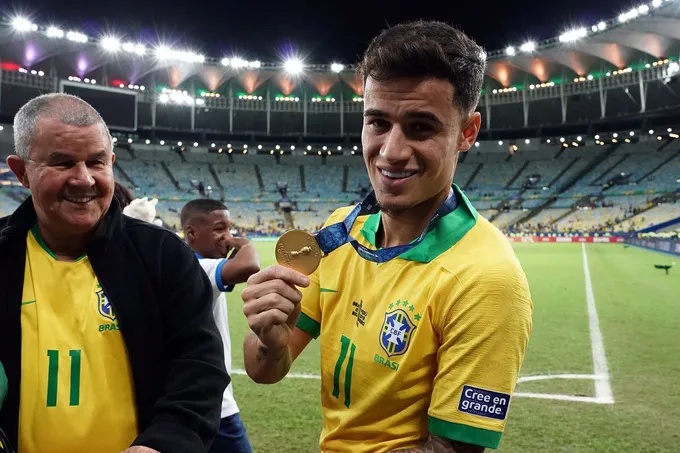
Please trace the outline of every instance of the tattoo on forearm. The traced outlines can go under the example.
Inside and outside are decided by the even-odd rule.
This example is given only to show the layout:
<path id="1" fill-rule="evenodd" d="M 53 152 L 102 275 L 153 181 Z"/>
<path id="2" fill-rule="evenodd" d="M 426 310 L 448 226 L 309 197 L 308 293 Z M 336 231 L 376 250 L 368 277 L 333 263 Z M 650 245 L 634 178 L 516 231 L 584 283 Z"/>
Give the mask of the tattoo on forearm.
<path id="1" fill-rule="evenodd" d="M 389 453 L 483 453 L 484 449 L 483 447 L 461 443 L 456 441 L 453 441 L 436 436 L 430 435 L 425 444 L 421 447 L 409 449 L 395 450 Z"/>

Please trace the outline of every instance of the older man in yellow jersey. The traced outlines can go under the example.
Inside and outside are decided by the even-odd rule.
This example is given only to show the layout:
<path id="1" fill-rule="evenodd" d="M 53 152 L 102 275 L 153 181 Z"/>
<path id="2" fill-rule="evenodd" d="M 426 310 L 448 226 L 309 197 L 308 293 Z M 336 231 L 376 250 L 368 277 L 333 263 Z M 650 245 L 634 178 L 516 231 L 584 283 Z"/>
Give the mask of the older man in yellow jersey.
<path id="1" fill-rule="evenodd" d="M 62 93 L 35 97 L 19 110 L 14 121 L 15 155 L 8 157 L 8 164 L 22 185 L 31 190 L 31 196 L 9 217 L 0 219 L 0 358 L 7 375 L 7 398 L 0 412 L 0 427 L 20 452 L 197 453 L 206 452 L 218 429 L 222 396 L 228 382 L 221 339 L 212 315 L 212 287 L 191 250 L 172 232 L 123 215 L 114 194 L 112 139 L 102 117 L 85 101 Z"/>
<path id="2" fill-rule="evenodd" d="M 321 400 L 324 419 L 320 442 L 321 451 L 354 453 L 409 452 L 475 453 L 498 447 L 532 326 L 532 304 L 527 281 L 507 239 L 475 210 L 462 191 L 452 182 L 459 154 L 474 144 L 480 127 L 480 114 L 476 112 L 486 67 L 484 51 L 461 31 L 437 21 L 400 24 L 381 33 L 368 48 L 361 65 L 364 87 L 363 157 L 374 192 L 354 208 L 342 208 L 333 213 L 315 239 L 326 255 L 310 277 L 277 265 L 251 276 L 243 293 L 244 309 L 253 333 L 244 340 L 246 372 L 257 382 L 276 382 L 285 376 L 294 360 L 314 337 L 321 340 Z"/>

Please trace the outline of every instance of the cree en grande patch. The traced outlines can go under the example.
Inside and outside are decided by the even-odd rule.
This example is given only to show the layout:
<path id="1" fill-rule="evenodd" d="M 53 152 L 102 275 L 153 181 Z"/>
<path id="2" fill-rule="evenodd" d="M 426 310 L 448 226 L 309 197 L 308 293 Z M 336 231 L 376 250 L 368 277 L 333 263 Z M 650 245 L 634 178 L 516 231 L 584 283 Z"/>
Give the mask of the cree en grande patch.
<path id="1" fill-rule="evenodd" d="M 466 385 L 464 385 L 458 408 L 459 411 L 467 414 L 500 420 L 504 420 L 506 418 L 511 395 L 496 392 Z"/>

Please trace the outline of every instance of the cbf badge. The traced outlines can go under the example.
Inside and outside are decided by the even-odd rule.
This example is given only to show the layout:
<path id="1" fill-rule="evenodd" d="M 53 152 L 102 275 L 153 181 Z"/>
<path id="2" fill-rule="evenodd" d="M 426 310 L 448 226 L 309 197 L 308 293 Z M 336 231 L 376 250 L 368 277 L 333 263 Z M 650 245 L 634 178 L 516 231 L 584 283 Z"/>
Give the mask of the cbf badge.
<path id="1" fill-rule="evenodd" d="M 401 309 L 397 309 L 387 313 L 386 312 L 380 335 L 380 344 L 388 357 L 403 355 L 407 350 L 410 344 L 416 326 L 411 320 L 406 312 Z"/>
<path id="2" fill-rule="evenodd" d="M 117 321 L 116 320 L 116 316 L 113 310 L 113 308 L 110 302 L 102 289 L 101 289 L 96 292 L 98 299 L 98 311 L 101 316 L 113 322 Z"/>

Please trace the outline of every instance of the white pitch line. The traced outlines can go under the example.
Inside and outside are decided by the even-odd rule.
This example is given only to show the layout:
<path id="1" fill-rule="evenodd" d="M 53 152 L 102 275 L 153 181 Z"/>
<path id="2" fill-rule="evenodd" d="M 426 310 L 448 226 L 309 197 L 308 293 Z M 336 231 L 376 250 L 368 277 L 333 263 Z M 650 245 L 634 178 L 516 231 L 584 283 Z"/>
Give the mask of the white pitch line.
<path id="1" fill-rule="evenodd" d="M 303 373 L 289 373 L 284 377 L 288 378 L 299 379 L 304 379 L 319 380 L 321 376 L 317 374 Z M 246 370 L 242 369 L 232 369 L 230 374 L 238 375 L 242 375 L 247 376 Z"/>
<path id="2" fill-rule="evenodd" d="M 588 262 L 585 244 L 582 242 L 582 252 L 585 282 L 587 307 L 588 311 L 594 373 L 596 377 L 595 382 L 595 389 L 596 399 L 609 404 L 613 404 L 614 400 L 610 381 L 610 377 L 605 352 L 602 334 L 600 329 L 599 322 Z"/>
<path id="3" fill-rule="evenodd" d="M 570 395 L 554 394 L 532 393 L 517 392 L 513 394 L 513 397 L 522 397 L 542 399 L 558 400 L 567 401 L 590 403 L 599 404 L 611 404 L 611 401 L 596 397 L 576 396 Z"/>
<path id="4" fill-rule="evenodd" d="M 594 380 L 598 379 L 598 376 L 590 374 L 557 374 L 555 375 L 535 375 L 525 376 L 519 377 L 517 383 L 520 383 L 538 381 L 555 379 L 584 380 Z"/>

